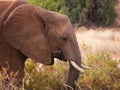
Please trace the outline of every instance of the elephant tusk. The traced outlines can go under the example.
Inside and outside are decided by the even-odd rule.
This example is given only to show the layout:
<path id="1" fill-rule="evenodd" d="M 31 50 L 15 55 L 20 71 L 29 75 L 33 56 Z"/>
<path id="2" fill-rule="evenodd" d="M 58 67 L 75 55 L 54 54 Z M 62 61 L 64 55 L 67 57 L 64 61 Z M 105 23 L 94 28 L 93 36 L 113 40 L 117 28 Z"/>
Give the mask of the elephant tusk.
<path id="1" fill-rule="evenodd" d="M 84 72 L 84 70 L 77 65 L 74 61 L 70 61 L 70 62 L 74 68 L 81 72 Z"/>
<path id="2" fill-rule="evenodd" d="M 86 66 L 82 64 L 81 65 L 82 67 L 87 69 L 91 69 L 91 67 Z"/>

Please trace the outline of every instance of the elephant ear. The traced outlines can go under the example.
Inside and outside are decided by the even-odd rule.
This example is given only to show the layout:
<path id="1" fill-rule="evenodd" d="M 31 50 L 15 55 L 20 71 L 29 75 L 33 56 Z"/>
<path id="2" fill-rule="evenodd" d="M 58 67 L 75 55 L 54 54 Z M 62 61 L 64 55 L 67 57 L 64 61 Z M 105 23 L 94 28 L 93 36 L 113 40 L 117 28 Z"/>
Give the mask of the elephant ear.
<path id="1" fill-rule="evenodd" d="M 11 46 L 12 45 L 15 48 L 21 51 L 24 55 L 33 59 L 40 62 L 40 63 L 47 64 L 51 64 L 53 63 L 51 57 L 50 48 L 48 44 L 48 40 L 45 34 L 46 34 L 46 32 L 45 28 L 44 23 L 40 17 L 38 16 L 37 16 L 36 12 L 33 7 L 34 6 L 28 5 L 22 5 L 13 10 L 4 24 L 4 28 L 6 31 L 5 35 L 7 40 Z"/>

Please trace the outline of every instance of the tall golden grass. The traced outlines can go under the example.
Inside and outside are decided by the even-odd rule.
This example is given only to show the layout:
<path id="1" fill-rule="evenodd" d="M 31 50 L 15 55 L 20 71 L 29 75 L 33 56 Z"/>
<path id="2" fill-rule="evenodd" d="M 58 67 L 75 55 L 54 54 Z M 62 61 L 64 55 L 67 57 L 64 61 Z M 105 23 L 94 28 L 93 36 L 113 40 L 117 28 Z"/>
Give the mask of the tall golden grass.
<path id="1" fill-rule="evenodd" d="M 76 31 L 77 38 L 79 46 L 82 51 L 83 54 L 89 53 L 104 52 L 109 53 L 113 59 L 119 59 L 120 57 L 120 30 L 112 28 L 102 28 L 88 29 L 84 27 L 80 27 L 82 28 L 78 28 L 80 29 Z M 87 50 L 85 53 L 84 51 L 87 49 Z"/>

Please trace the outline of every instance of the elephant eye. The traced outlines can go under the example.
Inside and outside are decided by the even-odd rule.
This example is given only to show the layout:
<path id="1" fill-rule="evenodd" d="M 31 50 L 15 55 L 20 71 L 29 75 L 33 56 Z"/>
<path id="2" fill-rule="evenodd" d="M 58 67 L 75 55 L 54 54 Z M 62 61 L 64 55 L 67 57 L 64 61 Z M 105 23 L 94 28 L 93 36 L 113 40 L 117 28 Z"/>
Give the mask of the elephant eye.
<path id="1" fill-rule="evenodd" d="M 67 38 L 65 37 L 61 38 L 65 41 L 67 41 Z"/>

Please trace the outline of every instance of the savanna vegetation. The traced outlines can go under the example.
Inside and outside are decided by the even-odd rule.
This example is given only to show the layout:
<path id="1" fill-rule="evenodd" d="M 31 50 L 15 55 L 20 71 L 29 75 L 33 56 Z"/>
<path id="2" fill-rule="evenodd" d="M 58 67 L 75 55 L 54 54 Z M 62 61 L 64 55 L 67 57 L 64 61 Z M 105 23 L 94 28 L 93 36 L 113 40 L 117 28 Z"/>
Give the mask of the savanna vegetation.
<path id="1" fill-rule="evenodd" d="M 89 70 L 86 69 L 84 74 L 83 72 L 76 83 L 77 88 L 75 89 L 78 90 L 120 90 L 120 35 L 120 31 L 116 31 L 112 29 L 106 28 L 104 30 L 100 28 L 94 29 L 88 29 L 84 27 L 80 27 L 82 28 L 77 29 L 76 33 L 82 56 L 82 62 L 86 64 L 92 68 Z M 68 15 L 73 23 L 75 24 L 76 23 L 80 25 L 87 25 L 108 26 L 112 26 L 114 23 L 114 19 L 116 18 L 116 14 L 114 8 L 114 6 L 116 2 L 116 0 L 27 0 L 28 2 L 41 7 L 45 8 L 49 10 L 56 11 L 60 13 Z M 61 90 L 62 90 L 69 86 L 64 84 L 64 80 L 66 76 L 68 67 L 67 63 L 61 62 L 57 60 L 53 66 L 46 66 L 37 64 L 37 63 L 30 59 L 29 58 L 25 64 L 25 72 L 24 83 L 23 87 L 19 88 L 17 86 L 18 80 L 16 80 L 17 72 L 15 73 L 11 72 L 11 74 L 7 75 L 7 69 L 3 67 L 1 72 L 0 73 L 0 90 L 38 90 L 38 88 L 41 88 L 41 90 L 60 90 L 57 88 L 61 88 Z"/>

